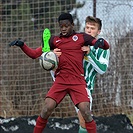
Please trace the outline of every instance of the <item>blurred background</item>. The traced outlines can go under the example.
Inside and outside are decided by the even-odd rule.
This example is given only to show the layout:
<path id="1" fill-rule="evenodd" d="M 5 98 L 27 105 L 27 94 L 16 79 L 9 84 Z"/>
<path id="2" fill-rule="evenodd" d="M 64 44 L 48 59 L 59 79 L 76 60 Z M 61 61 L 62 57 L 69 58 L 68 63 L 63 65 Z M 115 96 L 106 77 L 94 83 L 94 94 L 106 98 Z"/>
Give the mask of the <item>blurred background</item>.
<path id="1" fill-rule="evenodd" d="M 33 48 L 36 48 L 40 46 L 42 41 L 42 33 L 45 28 L 49 28 L 54 36 L 55 35 L 59 34 L 59 30 L 57 20 L 58 16 L 63 12 L 68 12 L 72 14 L 74 19 L 75 26 L 75 30 L 80 32 L 84 32 L 85 19 L 88 15 L 97 17 L 101 19 L 103 24 L 102 31 L 100 36 L 104 38 L 109 42 L 110 46 L 110 53 L 111 51 L 109 67 L 107 71 L 104 75 L 97 75 L 96 82 L 93 95 L 93 107 L 92 111 L 95 116 L 110 116 L 114 114 L 126 114 L 133 123 L 133 52 L 133 0 L 63 0 L 1 0 L 0 3 L 0 71 L 0 116 L 5 118 L 12 117 L 28 116 L 39 115 L 43 102 L 45 95 L 49 89 L 53 82 L 49 72 L 44 70 L 40 67 L 38 59 L 34 60 L 29 58 L 22 52 L 20 48 L 11 48 L 7 45 L 15 39 L 20 38 L 25 41 L 27 45 Z M 65 98 L 54 111 L 51 117 L 59 117 L 64 118 L 77 116 L 73 105 L 68 95 Z"/>

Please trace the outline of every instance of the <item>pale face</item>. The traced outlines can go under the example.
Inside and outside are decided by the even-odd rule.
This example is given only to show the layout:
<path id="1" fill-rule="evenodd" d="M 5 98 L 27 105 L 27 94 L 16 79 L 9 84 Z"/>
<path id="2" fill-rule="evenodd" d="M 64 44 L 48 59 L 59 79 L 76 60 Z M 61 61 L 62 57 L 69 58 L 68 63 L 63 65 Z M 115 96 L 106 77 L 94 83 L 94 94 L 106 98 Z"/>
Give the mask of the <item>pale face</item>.
<path id="1" fill-rule="evenodd" d="M 96 23 L 88 23 L 90 22 L 86 23 L 85 28 L 85 33 L 86 33 L 94 37 L 96 37 L 100 34 L 101 30 L 98 29 L 98 24 Z"/>

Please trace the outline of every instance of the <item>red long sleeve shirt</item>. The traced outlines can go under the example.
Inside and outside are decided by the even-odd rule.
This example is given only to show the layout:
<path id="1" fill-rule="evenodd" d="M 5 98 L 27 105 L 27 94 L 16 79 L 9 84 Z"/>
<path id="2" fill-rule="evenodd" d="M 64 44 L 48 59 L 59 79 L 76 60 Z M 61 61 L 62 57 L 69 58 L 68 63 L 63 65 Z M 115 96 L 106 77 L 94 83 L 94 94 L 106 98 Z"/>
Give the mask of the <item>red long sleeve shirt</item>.
<path id="1" fill-rule="evenodd" d="M 73 33 L 72 35 L 68 37 L 60 36 L 55 36 L 51 37 L 49 42 L 50 48 L 52 51 L 54 48 L 58 48 L 61 49 L 62 54 L 61 55 L 59 58 L 59 62 L 58 67 L 56 71 L 56 74 L 59 75 L 63 73 L 64 74 L 74 75 L 77 77 L 84 79 L 83 61 L 84 54 L 82 50 L 81 49 L 82 46 L 89 46 L 87 45 L 93 46 L 97 40 L 93 37 L 87 34 L 83 33 Z M 34 59 L 38 58 L 42 53 L 42 49 L 43 48 L 39 47 L 35 49 L 29 48 L 25 43 L 23 47 L 21 47 L 21 48 L 25 54 Z M 104 46 L 100 48 L 107 49 L 109 48 L 109 45 L 105 40 L 104 42 Z"/>

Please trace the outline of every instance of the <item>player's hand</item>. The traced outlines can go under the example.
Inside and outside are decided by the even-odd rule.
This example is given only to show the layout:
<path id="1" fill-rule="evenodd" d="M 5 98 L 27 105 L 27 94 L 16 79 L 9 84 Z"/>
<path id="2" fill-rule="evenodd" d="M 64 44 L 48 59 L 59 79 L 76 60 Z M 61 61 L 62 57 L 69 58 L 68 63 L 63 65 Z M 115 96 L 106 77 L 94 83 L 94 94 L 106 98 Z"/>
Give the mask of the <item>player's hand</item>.
<path id="1" fill-rule="evenodd" d="M 99 38 L 96 42 L 94 46 L 95 50 L 96 49 L 99 47 L 103 47 L 104 45 L 104 39 L 103 38 Z"/>
<path id="2" fill-rule="evenodd" d="M 85 54 L 89 54 L 90 52 L 90 47 L 88 46 L 85 46 L 81 47 L 81 50 L 85 52 L 87 53 Z"/>
<path id="3" fill-rule="evenodd" d="M 56 55 L 58 57 L 62 54 L 61 49 L 55 48 L 53 51 Z"/>
<path id="4" fill-rule="evenodd" d="M 9 45 L 10 47 L 15 45 L 16 46 L 22 47 L 24 44 L 24 42 L 19 39 L 12 41 Z"/>

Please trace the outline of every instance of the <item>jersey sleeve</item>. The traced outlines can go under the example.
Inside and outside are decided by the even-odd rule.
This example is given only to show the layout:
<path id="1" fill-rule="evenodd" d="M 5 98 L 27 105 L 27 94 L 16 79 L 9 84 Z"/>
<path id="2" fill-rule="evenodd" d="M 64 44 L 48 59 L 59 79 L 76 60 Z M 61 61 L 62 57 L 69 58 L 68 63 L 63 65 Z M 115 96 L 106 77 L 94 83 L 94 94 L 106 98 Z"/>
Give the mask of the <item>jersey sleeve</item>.
<path id="1" fill-rule="evenodd" d="M 28 56 L 33 59 L 35 59 L 41 56 L 42 52 L 42 47 L 41 46 L 35 49 L 28 47 L 25 43 L 22 48 L 21 46 L 22 51 Z"/>
<path id="2" fill-rule="evenodd" d="M 101 39 L 103 40 L 103 44 L 99 38 L 98 40 L 90 35 L 89 35 L 85 33 L 83 33 L 83 37 L 85 42 L 84 45 L 86 46 L 90 45 L 91 46 L 96 46 L 98 43 L 98 47 L 105 50 L 109 49 L 110 46 L 108 42 L 102 38 Z"/>
<path id="3" fill-rule="evenodd" d="M 89 46 L 87 45 L 93 46 L 94 46 L 94 45 L 97 40 L 93 37 L 92 36 L 85 33 L 81 33 L 83 34 L 84 42 L 84 46 Z"/>
<path id="4" fill-rule="evenodd" d="M 92 51 L 91 50 L 89 54 L 85 56 L 85 60 L 90 63 L 91 63 L 95 70 L 100 74 L 104 74 L 106 71 L 108 67 L 109 63 L 109 61 L 110 51 L 108 50 L 97 49 L 97 53 L 99 52 L 98 56 L 95 56 L 98 54 L 94 55 Z"/>

